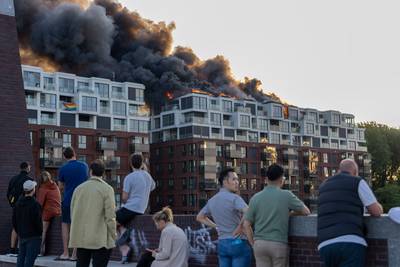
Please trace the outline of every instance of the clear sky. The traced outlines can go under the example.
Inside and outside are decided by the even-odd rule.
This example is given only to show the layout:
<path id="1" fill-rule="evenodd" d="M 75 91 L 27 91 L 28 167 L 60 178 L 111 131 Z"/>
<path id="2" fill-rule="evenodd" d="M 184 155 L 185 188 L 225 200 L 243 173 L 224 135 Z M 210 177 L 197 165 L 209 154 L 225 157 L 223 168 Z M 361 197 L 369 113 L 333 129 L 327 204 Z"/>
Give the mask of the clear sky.
<path id="1" fill-rule="evenodd" d="M 302 107 L 312 107 L 324 110 L 333 109 L 356 115 L 356 121 L 373 120 L 396 127 L 400 126 L 400 58 L 400 2 L 396 0 L 340 0 L 332 1 L 310 0 L 249 0 L 245 1 L 231 0 L 119 0 L 130 9 L 138 11 L 143 17 L 156 21 L 175 22 L 177 27 L 174 33 L 174 45 L 191 46 L 197 55 L 204 59 L 220 54 L 229 59 L 235 76 L 239 79 L 245 76 L 255 77 L 261 80 L 265 91 L 274 92 L 289 103 Z"/>

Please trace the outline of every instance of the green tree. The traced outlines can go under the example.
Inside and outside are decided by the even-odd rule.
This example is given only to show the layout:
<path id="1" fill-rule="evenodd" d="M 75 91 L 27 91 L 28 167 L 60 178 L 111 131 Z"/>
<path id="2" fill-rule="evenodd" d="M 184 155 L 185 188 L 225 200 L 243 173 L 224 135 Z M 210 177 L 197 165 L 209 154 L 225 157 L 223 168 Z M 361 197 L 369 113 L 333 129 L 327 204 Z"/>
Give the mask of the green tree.
<path id="1" fill-rule="evenodd" d="M 397 184 L 390 183 L 392 184 L 388 184 L 383 187 L 376 190 L 375 193 L 378 200 L 382 205 L 384 209 L 385 213 L 387 213 L 391 208 L 400 206 L 400 186 Z"/>

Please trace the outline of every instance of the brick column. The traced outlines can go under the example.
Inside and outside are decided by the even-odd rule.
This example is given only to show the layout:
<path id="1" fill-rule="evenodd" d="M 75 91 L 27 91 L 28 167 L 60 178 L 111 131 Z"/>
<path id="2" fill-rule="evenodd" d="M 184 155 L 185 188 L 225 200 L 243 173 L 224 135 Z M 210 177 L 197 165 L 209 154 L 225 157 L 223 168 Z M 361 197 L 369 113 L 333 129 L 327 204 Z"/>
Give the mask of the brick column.
<path id="1" fill-rule="evenodd" d="M 0 212 L 1 216 L 0 223 L 0 231 L 1 235 L 0 242 L 0 253 L 4 253 L 6 249 L 10 246 L 9 234 L 11 230 L 11 209 L 6 200 L 6 192 L 9 181 L 11 177 L 19 172 L 19 164 L 23 161 L 28 161 L 32 162 L 32 150 L 29 141 L 26 106 L 21 71 L 16 23 L 14 13 L 14 5 L 12 0 L 1 0 L 0 3 Z"/>

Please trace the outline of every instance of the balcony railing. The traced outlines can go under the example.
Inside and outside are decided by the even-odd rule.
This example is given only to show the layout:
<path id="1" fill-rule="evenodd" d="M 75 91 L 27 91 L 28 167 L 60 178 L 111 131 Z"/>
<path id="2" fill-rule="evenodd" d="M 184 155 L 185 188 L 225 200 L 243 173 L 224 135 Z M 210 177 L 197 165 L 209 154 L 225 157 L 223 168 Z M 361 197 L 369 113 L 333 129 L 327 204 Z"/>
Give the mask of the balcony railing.
<path id="1" fill-rule="evenodd" d="M 94 124 L 93 122 L 83 121 L 79 121 L 79 128 L 94 128 Z"/>
<path id="2" fill-rule="evenodd" d="M 216 172 L 216 166 L 214 165 L 204 165 L 200 166 L 199 170 L 200 174 L 204 174 L 208 173 L 215 174 Z"/>
<path id="3" fill-rule="evenodd" d="M 71 94 L 74 94 L 74 88 L 64 87 L 60 86 L 59 89 L 60 92 Z"/>
<path id="4" fill-rule="evenodd" d="M 208 118 L 196 117 L 186 117 L 180 121 L 182 122 L 180 123 L 191 123 L 204 124 L 208 124 Z"/>
<path id="5" fill-rule="evenodd" d="M 322 143 L 321 146 L 323 148 L 328 148 L 329 149 L 330 148 L 330 144 L 328 143 Z"/>
<path id="6" fill-rule="evenodd" d="M 119 131 L 126 131 L 127 127 L 126 125 L 118 125 L 114 124 L 114 130 Z"/>
<path id="7" fill-rule="evenodd" d="M 56 109 L 56 103 L 45 103 L 41 102 L 40 105 L 40 107 L 51 109 Z"/>
<path id="8" fill-rule="evenodd" d="M 41 120 L 41 124 L 52 125 L 56 125 L 56 123 L 57 123 L 55 118 L 52 119 L 48 118 L 42 118 Z"/>
<path id="9" fill-rule="evenodd" d="M 224 120 L 223 123 L 224 126 L 233 127 L 234 125 L 233 121 L 230 121 Z"/>
<path id="10" fill-rule="evenodd" d="M 246 135 L 242 136 L 244 135 L 236 135 L 236 140 L 239 141 L 247 141 L 247 136 Z"/>
<path id="11" fill-rule="evenodd" d="M 179 110 L 179 105 L 177 104 L 173 105 L 168 105 L 162 106 L 161 110 L 162 112 L 174 110 Z"/>
<path id="12" fill-rule="evenodd" d="M 57 168 L 61 167 L 64 163 L 65 162 L 64 159 L 60 158 L 42 158 L 40 159 L 41 167 L 44 168 Z"/>
<path id="13" fill-rule="evenodd" d="M 36 99 L 28 98 L 26 98 L 26 102 L 27 106 L 36 106 L 37 104 L 37 103 Z"/>
<path id="14" fill-rule="evenodd" d="M 229 158 L 238 158 L 242 159 L 246 157 L 246 153 L 242 152 L 241 150 L 229 149 L 227 150 L 226 151 L 226 156 Z"/>
<path id="15" fill-rule="evenodd" d="M 270 128 L 271 131 L 274 131 L 279 132 L 280 131 L 280 127 L 276 125 L 271 125 Z"/>
<path id="16" fill-rule="evenodd" d="M 110 112 L 110 108 L 108 107 L 100 107 L 100 113 L 103 114 L 109 114 Z"/>
<path id="17" fill-rule="evenodd" d="M 125 94 L 123 93 L 114 93 L 113 91 L 112 96 L 112 98 L 120 99 L 124 99 L 125 98 Z"/>
<path id="18" fill-rule="evenodd" d="M 251 114 L 251 109 L 246 107 L 237 107 L 236 110 L 236 112 Z"/>
<path id="19" fill-rule="evenodd" d="M 209 191 L 213 191 L 217 189 L 217 184 L 215 180 L 207 179 L 202 180 L 199 184 L 199 186 L 200 190 Z"/>
<path id="20" fill-rule="evenodd" d="M 365 146 L 358 146 L 357 149 L 357 151 L 364 152 L 368 152 L 368 148 Z"/>
<path id="21" fill-rule="evenodd" d="M 45 83 L 43 87 L 45 90 L 54 91 L 55 89 L 55 85 L 53 84 L 47 84 Z"/>
<path id="22" fill-rule="evenodd" d="M 222 138 L 222 134 L 218 134 L 212 133 L 211 136 L 211 138 L 216 139 L 221 139 Z"/>
<path id="23" fill-rule="evenodd" d="M 149 152 L 150 150 L 150 145 L 148 144 L 142 144 L 136 143 L 132 143 L 131 145 L 130 143 L 131 152 L 134 153 L 145 152 Z"/>
<path id="24" fill-rule="evenodd" d="M 40 89 L 40 83 L 39 81 L 35 82 L 37 81 L 24 81 L 24 87 L 27 87 Z"/>
<path id="25" fill-rule="evenodd" d="M 107 150 L 116 151 L 118 147 L 117 142 L 115 141 L 97 141 L 97 149 L 101 151 Z"/>
<path id="26" fill-rule="evenodd" d="M 59 138 L 51 137 L 42 137 L 41 140 L 41 147 L 63 147 L 63 139 Z"/>

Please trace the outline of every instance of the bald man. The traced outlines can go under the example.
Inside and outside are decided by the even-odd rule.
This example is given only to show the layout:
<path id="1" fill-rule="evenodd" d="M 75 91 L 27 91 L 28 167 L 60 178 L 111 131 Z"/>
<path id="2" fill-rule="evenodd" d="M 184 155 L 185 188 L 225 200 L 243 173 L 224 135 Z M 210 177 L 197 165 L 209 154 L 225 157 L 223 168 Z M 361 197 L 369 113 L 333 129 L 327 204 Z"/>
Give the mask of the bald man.
<path id="1" fill-rule="evenodd" d="M 355 161 L 350 159 L 345 159 L 340 164 L 340 172 L 336 175 L 327 179 L 320 187 L 319 191 L 318 210 L 318 240 L 319 244 L 318 249 L 326 267 L 343 267 L 347 266 L 356 267 L 361 267 L 365 266 L 365 260 L 367 244 L 365 236 L 363 219 L 365 207 L 372 216 L 379 217 L 383 212 L 382 206 L 377 201 L 372 191 L 366 182 L 362 178 L 358 176 L 358 167 Z"/>

